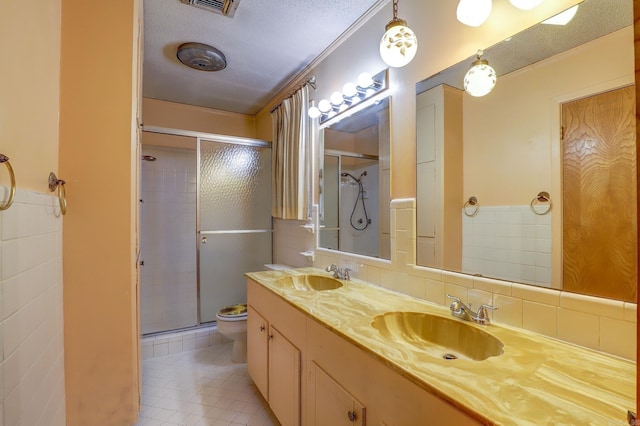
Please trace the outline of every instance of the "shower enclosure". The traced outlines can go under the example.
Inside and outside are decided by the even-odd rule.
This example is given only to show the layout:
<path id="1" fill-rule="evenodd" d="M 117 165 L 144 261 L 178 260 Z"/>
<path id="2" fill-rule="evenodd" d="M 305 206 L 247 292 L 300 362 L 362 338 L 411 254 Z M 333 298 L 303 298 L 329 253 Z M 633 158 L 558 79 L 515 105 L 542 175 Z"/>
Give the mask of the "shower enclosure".
<path id="1" fill-rule="evenodd" d="M 324 214 L 321 220 L 320 245 L 321 247 L 379 257 L 379 182 L 378 156 L 324 149 Z"/>
<path id="2" fill-rule="evenodd" d="M 271 154 L 269 145 L 263 142 L 239 138 L 209 138 L 201 136 L 190 139 L 189 149 L 143 145 L 142 155 L 155 157 L 155 162 L 143 158 L 141 169 L 140 230 L 141 260 L 141 334 L 149 334 L 193 327 L 216 320 L 216 312 L 224 306 L 246 302 L 245 272 L 262 270 L 264 264 L 272 262 L 271 187 Z"/>

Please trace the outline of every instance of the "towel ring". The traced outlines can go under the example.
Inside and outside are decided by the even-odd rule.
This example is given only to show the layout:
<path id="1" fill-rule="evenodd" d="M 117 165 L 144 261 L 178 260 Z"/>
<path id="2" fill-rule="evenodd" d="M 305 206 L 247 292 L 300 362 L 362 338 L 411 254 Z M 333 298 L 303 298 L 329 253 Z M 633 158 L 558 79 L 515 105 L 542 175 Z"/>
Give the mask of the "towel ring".
<path id="1" fill-rule="evenodd" d="M 15 175 L 12 167 L 9 162 L 9 158 L 1 153 L 0 155 L 0 163 L 4 163 L 6 166 L 10 176 L 11 186 L 10 191 L 9 198 L 4 204 L 0 205 L 0 210 L 7 210 L 12 204 L 14 200 L 16 189 Z"/>
<path id="2" fill-rule="evenodd" d="M 57 187 L 58 193 L 58 197 L 60 206 L 60 210 L 63 216 L 67 213 L 66 191 L 64 185 L 67 183 L 63 180 L 57 178 L 55 174 L 52 171 L 49 176 L 48 183 L 50 192 L 54 192 Z"/>
<path id="3" fill-rule="evenodd" d="M 550 194 L 545 191 L 541 191 L 543 192 L 539 192 L 537 196 L 533 198 L 530 204 L 531 209 L 535 215 L 545 215 L 551 211 L 552 207 L 552 202 L 550 198 Z M 547 208 L 543 211 L 539 211 L 534 207 L 538 205 L 543 205 L 547 203 Z"/>
<path id="4" fill-rule="evenodd" d="M 469 217 L 472 217 L 476 216 L 479 210 L 479 206 L 477 198 L 474 196 L 472 196 L 464 203 L 463 208 L 464 214 Z M 473 210 L 469 212 L 469 208 L 473 208 Z"/>

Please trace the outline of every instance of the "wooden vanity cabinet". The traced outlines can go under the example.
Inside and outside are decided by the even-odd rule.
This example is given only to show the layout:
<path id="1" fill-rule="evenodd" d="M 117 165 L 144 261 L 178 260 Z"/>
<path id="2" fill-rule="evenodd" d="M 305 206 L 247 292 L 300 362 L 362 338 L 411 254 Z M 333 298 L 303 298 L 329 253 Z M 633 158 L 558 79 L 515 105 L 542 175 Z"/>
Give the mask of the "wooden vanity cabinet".
<path id="1" fill-rule="evenodd" d="M 268 322 L 254 309 L 252 305 L 248 305 L 247 310 L 247 362 L 248 372 L 261 394 L 267 401 L 269 400 L 268 387 Z"/>
<path id="2" fill-rule="evenodd" d="M 327 373 L 316 363 L 312 361 L 311 372 L 311 380 L 309 404 L 311 425 L 316 426 L 332 425 L 335 426 L 364 426 L 366 421 L 366 414 L 365 407 L 343 387 Z"/>
<path id="3" fill-rule="evenodd" d="M 280 422 L 284 426 L 301 425 L 302 352 L 305 342 L 305 316 L 276 295 L 249 279 L 247 283 L 248 298 L 247 337 L 247 367 L 250 376 Z"/>
<path id="4" fill-rule="evenodd" d="M 276 294 L 252 280 L 248 280 L 248 371 L 280 422 L 285 426 L 301 424 L 314 426 L 415 425 L 476 425 L 480 423 L 437 396 L 425 390 L 385 364 L 366 350 L 303 313 Z"/>

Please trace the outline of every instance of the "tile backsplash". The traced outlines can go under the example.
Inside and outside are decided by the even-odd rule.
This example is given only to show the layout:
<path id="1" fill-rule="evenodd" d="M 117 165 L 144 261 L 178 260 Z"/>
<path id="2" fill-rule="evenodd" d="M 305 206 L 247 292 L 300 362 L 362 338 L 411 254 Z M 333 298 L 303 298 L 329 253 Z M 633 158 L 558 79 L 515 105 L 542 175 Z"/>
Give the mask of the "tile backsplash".
<path id="1" fill-rule="evenodd" d="M 21 425 L 57 425 L 62 426 L 66 423 L 65 404 L 62 284 L 62 220 L 57 203 L 57 197 L 25 191 L 18 189 L 13 205 L 0 213 L 0 425 L 6 426 Z"/>
<path id="2" fill-rule="evenodd" d="M 552 231 L 550 214 L 535 214 L 531 206 L 479 206 L 475 215 L 471 216 L 462 211 L 462 271 L 476 273 L 501 279 L 547 287 L 551 287 L 551 249 Z"/>
<path id="3" fill-rule="evenodd" d="M 349 267 L 354 271 L 353 276 L 378 285 L 441 305 L 448 306 L 447 293 L 455 295 L 475 306 L 486 302 L 499 308 L 491 313 L 495 322 L 526 329 L 571 343 L 629 359 L 636 360 L 636 321 L 637 304 L 565 292 L 503 280 L 485 278 L 415 265 L 416 238 L 415 233 L 415 198 L 391 201 L 391 236 L 392 260 L 390 261 L 317 248 L 315 266 L 322 268 L 331 263 Z"/>

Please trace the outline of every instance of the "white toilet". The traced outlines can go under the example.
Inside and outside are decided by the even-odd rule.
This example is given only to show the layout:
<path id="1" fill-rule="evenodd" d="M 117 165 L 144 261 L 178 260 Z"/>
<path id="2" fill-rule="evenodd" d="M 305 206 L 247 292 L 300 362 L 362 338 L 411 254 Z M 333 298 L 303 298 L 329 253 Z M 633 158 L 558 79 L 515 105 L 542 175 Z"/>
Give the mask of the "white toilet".
<path id="1" fill-rule="evenodd" d="M 216 315 L 218 332 L 223 336 L 234 341 L 231 358 L 234 363 L 245 363 L 247 359 L 247 304 L 239 304 L 222 308 Z M 274 264 L 264 264 L 266 270 L 279 270 L 292 269 L 288 265 Z"/>
<path id="2" fill-rule="evenodd" d="M 216 315 L 218 332 L 223 336 L 233 341 L 232 353 L 231 358 L 233 362 L 240 363 L 246 362 L 247 356 L 246 342 L 247 330 L 247 304 L 240 304 L 222 308 Z"/>

